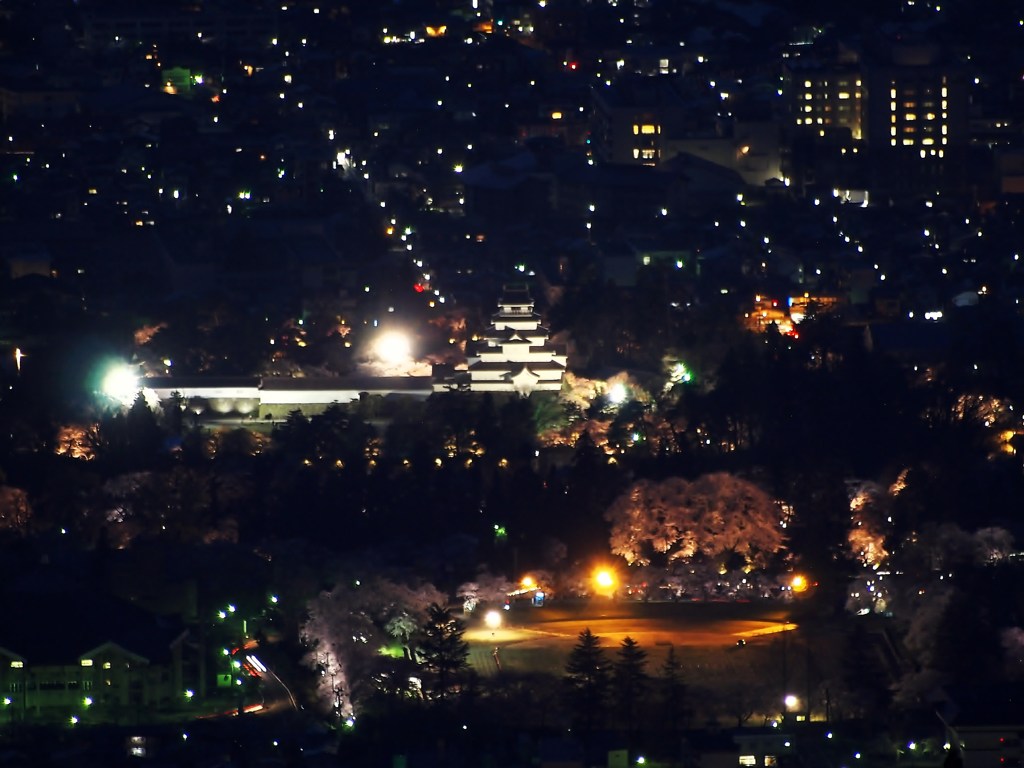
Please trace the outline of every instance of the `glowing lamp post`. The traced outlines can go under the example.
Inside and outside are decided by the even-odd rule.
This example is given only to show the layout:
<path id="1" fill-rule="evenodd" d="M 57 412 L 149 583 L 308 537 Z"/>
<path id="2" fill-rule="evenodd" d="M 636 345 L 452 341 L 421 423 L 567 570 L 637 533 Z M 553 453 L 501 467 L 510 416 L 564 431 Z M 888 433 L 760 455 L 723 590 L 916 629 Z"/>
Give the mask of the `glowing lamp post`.
<path id="1" fill-rule="evenodd" d="M 125 405 L 131 404 L 140 390 L 139 377 L 135 368 L 126 364 L 116 364 L 107 371 L 102 380 L 101 387 L 101 392 L 113 400 Z"/>
<path id="2" fill-rule="evenodd" d="M 496 610 L 491 610 L 486 613 L 484 617 L 484 622 L 487 627 L 492 630 L 492 637 L 494 632 L 494 631 L 501 627 L 502 621 L 502 616 L 500 612 Z"/>
<path id="3" fill-rule="evenodd" d="M 791 588 L 794 593 L 801 593 L 806 591 L 809 586 L 807 579 L 802 575 L 798 574 L 793 576 L 790 584 Z"/>
<path id="4" fill-rule="evenodd" d="M 616 583 L 614 574 L 609 569 L 599 569 L 594 574 L 594 582 L 598 593 L 611 597 L 613 595 Z"/>
<path id="5" fill-rule="evenodd" d="M 625 385 L 620 382 L 617 382 L 607 389 L 607 397 L 610 403 L 617 406 L 625 402 L 628 396 L 628 391 Z"/>
<path id="6" fill-rule="evenodd" d="M 408 361 L 411 357 L 411 344 L 409 338 L 403 333 L 396 331 L 388 331 L 379 336 L 374 345 L 374 350 L 376 354 L 383 362 L 391 364 L 399 364 Z"/>

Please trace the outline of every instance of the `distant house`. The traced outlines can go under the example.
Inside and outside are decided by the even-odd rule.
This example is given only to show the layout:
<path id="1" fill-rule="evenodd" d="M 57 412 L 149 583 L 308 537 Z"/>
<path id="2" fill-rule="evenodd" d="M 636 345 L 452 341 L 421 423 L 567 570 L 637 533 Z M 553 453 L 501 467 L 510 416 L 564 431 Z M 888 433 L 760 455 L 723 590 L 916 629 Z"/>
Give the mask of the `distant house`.
<path id="1" fill-rule="evenodd" d="M 26 592 L 4 596 L 0 609 L 9 619 L 0 624 L 0 693 L 4 717 L 14 721 L 41 722 L 67 722 L 73 718 L 83 722 L 137 721 L 139 711 L 156 711 L 176 705 L 183 695 L 183 646 L 188 631 L 177 621 L 161 618 L 133 605 L 83 591 L 75 593 L 63 590 L 59 592 Z"/>

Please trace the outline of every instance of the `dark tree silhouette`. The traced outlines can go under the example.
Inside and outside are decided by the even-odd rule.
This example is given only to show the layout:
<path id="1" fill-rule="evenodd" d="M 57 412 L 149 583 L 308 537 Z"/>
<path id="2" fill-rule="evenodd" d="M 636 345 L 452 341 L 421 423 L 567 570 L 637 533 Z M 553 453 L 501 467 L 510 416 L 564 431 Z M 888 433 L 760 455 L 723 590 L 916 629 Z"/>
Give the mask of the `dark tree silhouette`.
<path id="1" fill-rule="evenodd" d="M 634 639 L 628 636 L 622 641 L 617 651 L 613 666 L 613 684 L 619 707 L 623 715 L 627 737 L 631 743 L 635 733 L 638 712 L 648 687 L 649 679 L 646 669 L 647 654 Z"/>
<path id="2" fill-rule="evenodd" d="M 579 640 L 570 653 L 566 666 L 566 673 L 564 679 L 568 689 L 569 704 L 582 729 L 586 732 L 591 731 L 602 721 L 611 680 L 610 671 L 601 639 L 588 628 L 579 634 Z"/>
<path id="3" fill-rule="evenodd" d="M 660 670 L 658 681 L 659 697 L 665 723 L 668 728 L 673 730 L 685 726 L 686 718 L 686 686 L 682 676 L 682 666 L 676 654 L 674 647 L 670 646 L 664 662 Z"/>
<path id="4" fill-rule="evenodd" d="M 424 666 L 433 678 L 432 692 L 435 698 L 443 699 L 448 697 L 459 674 L 468 667 L 469 644 L 463 639 L 465 624 L 459 619 L 453 616 L 450 609 L 433 602 L 428 609 L 428 617 L 421 629 L 421 636 L 418 648 Z"/>

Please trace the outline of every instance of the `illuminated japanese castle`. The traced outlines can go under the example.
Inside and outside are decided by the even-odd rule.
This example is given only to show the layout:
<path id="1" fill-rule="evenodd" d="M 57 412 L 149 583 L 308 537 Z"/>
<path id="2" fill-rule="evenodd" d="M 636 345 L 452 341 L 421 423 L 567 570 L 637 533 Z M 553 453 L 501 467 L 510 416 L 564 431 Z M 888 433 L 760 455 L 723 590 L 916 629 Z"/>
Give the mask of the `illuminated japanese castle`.
<path id="1" fill-rule="evenodd" d="M 534 303 L 525 284 L 505 285 L 498 307 L 484 336 L 470 343 L 467 349 L 468 390 L 476 392 L 513 392 L 524 396 L 533 391 L 559 391 L 566 368 L 567 357 L 565 352 L 549 342 L 550 331 L 541 325 L 541 318 L 534 310 Z"/>

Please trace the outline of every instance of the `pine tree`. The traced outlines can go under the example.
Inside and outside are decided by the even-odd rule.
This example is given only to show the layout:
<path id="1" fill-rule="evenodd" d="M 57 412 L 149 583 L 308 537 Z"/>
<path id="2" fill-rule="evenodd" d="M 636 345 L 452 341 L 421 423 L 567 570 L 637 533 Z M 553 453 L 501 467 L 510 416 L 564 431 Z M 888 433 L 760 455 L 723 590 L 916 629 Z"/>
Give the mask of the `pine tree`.
<path id="1" fill-rule="evenodd" d="M 619 710 L 623 713 L 627 735 L 631 738 L 634 733 L 638 710 L 648 685 L 649 679 L 646 670 L 647 653 L 628 635 L 622 642 L 617 652 L 613 670 L 615 692 L 618 700 Z"/>
<path id="2" fill-rule="evenodd" d="M 589 627 L 580 633 L 578 642 L 571 651 L 567 662 L 565 680 L 568 690 L 569 703 L 575 713 L 584 731 L 590 731 L 599 723 L 603 714 L 610 684 L 610 672 L 604 649 L 601 646 L 601 639 L 592 633 Z"/>
<path id="3" fill-rule="evenodd" d="M 675 729 L 683 724 L 685 712 L 685 702 L 686 686 L 682 678 L 682 666 L 675 652 L 674 647 L 670 646 L 660 672 L 659 684 L 662 709 L 665 715 L 666 723 L 670 729 Z"/>
<path id="4" fill-rule="evenodd" d="M 458 674 L 468 667 L 469 645 L 463 638 L 465 631 L 465 624 L 459 619 L 453 616 L 450 609 L 433 602 L 428 609 L 428 618 L 421 628 L 421 637 L 419 651 L 424 666 L 434 677 L 433 693 L 436 698 L 447 698 Z"/>

